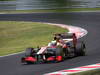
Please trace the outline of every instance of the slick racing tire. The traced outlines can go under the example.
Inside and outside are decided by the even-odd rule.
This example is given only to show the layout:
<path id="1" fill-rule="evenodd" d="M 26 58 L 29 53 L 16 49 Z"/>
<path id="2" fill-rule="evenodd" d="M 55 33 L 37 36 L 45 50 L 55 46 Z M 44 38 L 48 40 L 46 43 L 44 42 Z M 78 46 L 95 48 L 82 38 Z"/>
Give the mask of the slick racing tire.
<path id="1" fill-rule="evenodd" d="M 33 48 L 26 48 L 25 56 L 31 56 L 32 54 L 32 52 Z"/>
<path id="2" fill-rule="evenodd" d="M 85 44 L 82 42 L 78 42 L 76 46 L 75 51 L 76 56 L 85 56 L 85 51 L 86 53 L 85 48 Z"/>
<path id="3" fill-rule="evenodd" d="M 65 55 L 65 54 L 62 47 L 58 47 L 56 50 L 56 57 L 59 56 L 63 57 L 62 58 L 61 62 L 62 60 L 63 62 Z"/>

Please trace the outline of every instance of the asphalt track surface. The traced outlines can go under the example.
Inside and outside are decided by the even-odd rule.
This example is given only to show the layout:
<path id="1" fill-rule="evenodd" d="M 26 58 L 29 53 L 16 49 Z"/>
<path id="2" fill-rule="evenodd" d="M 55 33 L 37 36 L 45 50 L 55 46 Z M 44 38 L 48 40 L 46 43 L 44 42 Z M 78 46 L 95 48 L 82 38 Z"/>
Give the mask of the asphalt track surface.
<path id="1" fill-rule="evenodd" d="M 25 55 L 23 53 L 21 54 L 14 55 L 0 58 L 0 75 L 41 75 L 45 73 L 52 72 L 60 70 L 72 68 L 81 66 L 93 64 L 98 63 L 100 63 L 100 13 L 98 12 L 76 12 L 74 13 L 39 13 L 23 14 L 0 14 L 0 20 L 5 21 L 3 20 L 16 21 L 25 21 L 42 22 L 59 23 L 64 24 L 68 24 L 70 25 L 82 27 L 86 29 L 89 33 L 84 37 L 83 36 L 83 40 L 86 42 L 87 50 L 87 55 L 85 56 L 78 57 L 66 60 L 60 63 L 44 64 L 40 64 L 26 65 L 22 65 L 20 62 L 21 57 Z"/>

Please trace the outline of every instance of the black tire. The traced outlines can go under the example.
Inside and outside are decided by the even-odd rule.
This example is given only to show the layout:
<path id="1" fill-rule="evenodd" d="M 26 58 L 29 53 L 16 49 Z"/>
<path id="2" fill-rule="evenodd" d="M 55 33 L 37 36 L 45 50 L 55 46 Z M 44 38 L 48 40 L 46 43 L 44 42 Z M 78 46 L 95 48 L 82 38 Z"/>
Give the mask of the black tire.
<path id="1" fill-rule="evenodd" d="M 32 52 L 33 48 L 26 48 L 25 56 L 31 56 L 32 54 Z"/>
<path id="2" fill-rule="evenodd" d="M 33 62 L 26 62 L 27 65 L 34 64 Z"/>
<path id="3" fill-rule="evenodd" d="M 57 47 L 56 50 L 56 56 L 60 56 L 58 55 L 62 56 L 62 51 L 63 51 L 62 47 Z"/>
<path id="4" fill-rule="evenodd" d="M 65 52 L 64 52 L 62 47 L 58 47 L 56 50 L 56 56 L 62 56 L 62 62 L 64 60 L 65 56 Z"/>
<path id="5" fill-rule="evenodd" d="M 67 54 L 69 54 L 69 58 L 75 57 L 76 56 L 75 51 L 75 49 L 74 48 L 70 48 L 70 52 Z"/>
<path id="6" fill-rule="evenodd" d="M 67 48 L 63 48 L 64 56 L 64 58 L 67 58 L 68 56 L 68 49 Z"/>
<path id="7" fill-rule="evenodd" d="M 78 42 L 75 48 L 75 55 L 78 56 L 85 56 L 85 48 L 86 48 L 84 43 L 82 42 Z"/>
<path id="8" fill-rule="evenodd" d="M 24 63 L 25 62 L 25 58 L 23 56 L 21 59 L 21 63 Z"/>

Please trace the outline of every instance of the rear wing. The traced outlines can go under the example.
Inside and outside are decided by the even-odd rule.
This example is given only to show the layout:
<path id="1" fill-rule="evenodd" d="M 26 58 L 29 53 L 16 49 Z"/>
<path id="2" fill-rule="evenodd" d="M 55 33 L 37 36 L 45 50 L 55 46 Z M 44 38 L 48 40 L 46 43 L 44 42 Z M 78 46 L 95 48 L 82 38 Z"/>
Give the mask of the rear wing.
<path id="1" fill-rule="evenodd" d="M 54 37 L 58 37 L 58 36 L 63 39 L 73 39 L 73 37 L 76 37 L 75 33 L 58 33 L 54 34 Z"/>
<path id="2" fill-rule="evenodd" d="M 75 46 L 77 42 L 77 38 L 75 33 L 70 33 L 66 32 L 68 33 L 58 33 L 54 34 L 54 37 L 59 37 L 65 41 L 67 42 L 72 41 L 74 46 Z"/>

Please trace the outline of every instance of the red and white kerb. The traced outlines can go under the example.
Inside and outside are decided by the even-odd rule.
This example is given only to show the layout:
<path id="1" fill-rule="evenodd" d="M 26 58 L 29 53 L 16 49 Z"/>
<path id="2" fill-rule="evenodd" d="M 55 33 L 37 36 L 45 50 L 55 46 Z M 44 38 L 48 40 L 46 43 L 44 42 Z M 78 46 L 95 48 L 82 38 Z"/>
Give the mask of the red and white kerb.
<path id="1" fill-rule="evenodd" d="M 96 63 L 98 64 L 89 65 L 80 67 L 70 69 L 64 70 L 59 71 L 50 73 L 49 73 L 43 75 L 69 75 L 69 74 L 81 72 L 90 70 L 99 69 L 100 67 L 100 63 Z"/>

